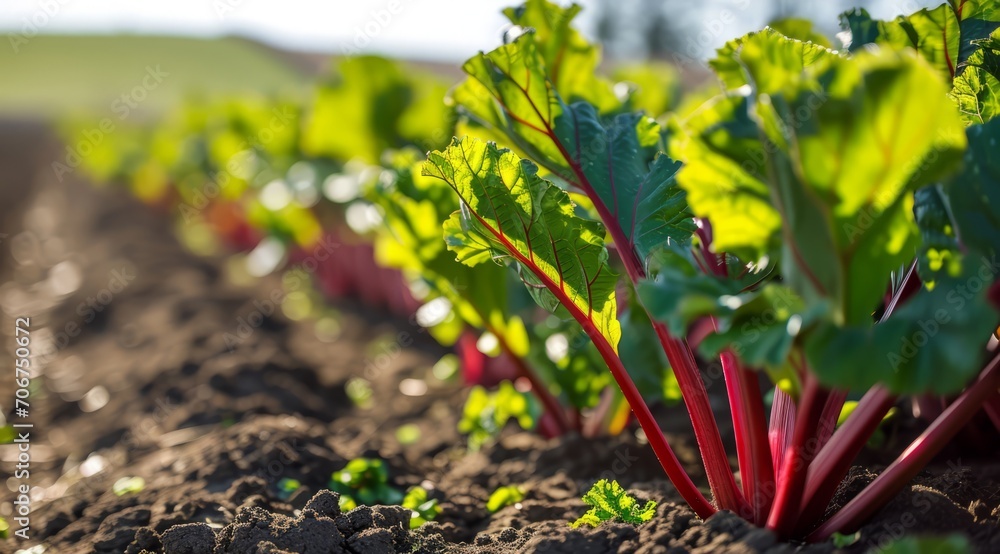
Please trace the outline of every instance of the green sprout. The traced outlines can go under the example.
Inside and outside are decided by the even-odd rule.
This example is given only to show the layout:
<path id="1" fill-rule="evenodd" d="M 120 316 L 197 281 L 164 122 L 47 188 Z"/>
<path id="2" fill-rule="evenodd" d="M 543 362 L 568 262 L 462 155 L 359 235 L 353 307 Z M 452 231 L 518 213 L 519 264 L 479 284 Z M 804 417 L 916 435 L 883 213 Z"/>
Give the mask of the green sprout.
<path id="1" fill-rule="evenodd" d="M 404 498 L 401 504 L 404 508 L 409 508 L 412 512 L 410 523 L 410 528 L 415 529 L 427 522 L 435 519 L 440 514 L 441 510 L 437 499 L 429 499 L 427 490 L 420 486 L 416 486 L 409 489 Z"/>
<path id="2" fill-rule="evenodd" d="M 145 487 L 145 482 L 143 478 L 139 477 L 124 477 L 114 482 L 112 490 L 116 496 L 123 496 L 128 494 L 141 492 Z"/>
<path id="3" fill-rule="evenodd" d="M 301 487 L 301 483 L 297 480 L 289 478 L 282 478 L 277 485 L 279 491 L 279 495 L 282 499 L 286 500 L 297 490 Z"/>
<path id="4" fill-rule="evenodd" d="M 523 500 L 526 492 L 523 487 L 515 485 L 503 486 L 496 489 L 490 496 L 487 503 L 487 508 L 490 513 L 495 513 L 507 506 L 513 505 Z"/>
<path id="5" fill-rule="evenodd" d="M 598 526 L 602 522 L 613 520 L 636 525 L 649 521 L 655 513 L 657 503 L 651 500 L 641 507 L 636 499 L 628 494 L 616 481 L 612 480 L 601 479 L 583 496 L 582 501 L 593 507 L 569 526 L 576 528 L 582 525 Z"/>
<path id="6" fill-rule="evenodd" d="M 378 504 L 389 505 L 398 504 L 403 498 L 403 493 L 389 485 L 388 478 L 388 470 L 383 460 L 367 458 L 357 458 L 347 463 L 344 468 L 333 473 L 329 485 L 330 489 L 341 494 L 342 498 L 346 495 L 353 501 L 366 505 L 374 505 Z"/>
<path id="7" fill-rule="evenodd" d="M 523 429 L 530 430 L 534 428 L 540 416 L 540 407 L 532 396 L 517 391 L 510 381 L 502 381 L 496 391 L 491 393 L 481 386 L 476 386 L 471 389 L 458 425 L 459 432 L 468 436 L 468 448 L 473 451 L 479 450 L 485 443 L 495 438 L 511 419 L 515 419 Z"/>

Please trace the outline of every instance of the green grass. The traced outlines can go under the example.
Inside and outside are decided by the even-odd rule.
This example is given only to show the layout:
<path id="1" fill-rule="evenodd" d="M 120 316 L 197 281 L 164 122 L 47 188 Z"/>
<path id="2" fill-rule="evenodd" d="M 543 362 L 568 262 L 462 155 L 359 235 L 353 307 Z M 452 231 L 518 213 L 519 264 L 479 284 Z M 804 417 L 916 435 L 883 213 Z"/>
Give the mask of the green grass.
<path id="1" fill-rule="evenodd" d="M 8 41 L 0 47 L 0 77 L 4 84 L 0 89 L 0 116 L 27 116 L 59 117 L 88 114 L 120 114 L 124 103 L 122 96 L 136 90 L 134 113 L 157 113 L 192 95 L 216 96 L 220 95 L 281 92 L 291 94 L 303 94 L 310 79 L 264 46 L 236 38 L 208 39 L 121 35 L 117 36 L 37 36 L 17 45 L 17 53 Z M 156 86 L 141 91 L 148 68 L 158 68 L 166 74 Z M 145 98 L 135 103 L 144 93 Z"/>

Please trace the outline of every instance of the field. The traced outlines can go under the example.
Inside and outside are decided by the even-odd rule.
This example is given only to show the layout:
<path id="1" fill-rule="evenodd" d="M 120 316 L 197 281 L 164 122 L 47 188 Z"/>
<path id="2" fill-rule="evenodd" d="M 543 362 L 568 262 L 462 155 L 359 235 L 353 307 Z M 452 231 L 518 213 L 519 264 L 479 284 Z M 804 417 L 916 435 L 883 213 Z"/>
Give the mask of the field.
<path id="1" fill-rule="evenodd" d="M 162 37 L 36 37 L 0 58 L 9 86 L 0 90 L 0 302 L 10 379 L 0 381 L 0 467 L 11 495 L 0 498 L 0 553 L 111 553 L 146 554 L 442 552 L 953 553 L 1000 551 L 1000 246 L 1000 164 L 995 154 L 1000 128 L 1000 10 L 991 2 L 950 3 L 883 22 L 858 9 L 843 14 L 839 48 L 805 20 L 785 20 L 728 42 L 699 70 L 689 60 L 611 61 L 574 26 L 579 7 L 531 0 L 504 12 L 511 25 L 494 50 L 473 53 L 460 68 L 362 55 L 332 60 L 274 50 L 240 39 L 197 40 Z"/>

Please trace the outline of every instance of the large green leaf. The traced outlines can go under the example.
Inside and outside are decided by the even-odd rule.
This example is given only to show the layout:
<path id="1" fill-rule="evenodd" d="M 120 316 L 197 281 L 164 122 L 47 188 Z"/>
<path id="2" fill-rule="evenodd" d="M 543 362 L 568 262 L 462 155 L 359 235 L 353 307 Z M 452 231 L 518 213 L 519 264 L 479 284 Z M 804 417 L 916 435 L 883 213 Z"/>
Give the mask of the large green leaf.
<path id="1" fill-rule="evenodd" d="M 556 186 L 538 177 L 536 166 L 493 144 L 468 138 L 456 140 L 444 151 L 430 153 L 423 174 L 444 180 L 457 192 L 462 201 L 462 210 L 453 214 L 445 225 L 446 240 L 460 261 L 468 265 L 476 265 L 494 259 L 503 259 L 513 263 L 531 287 L 541 283 L 566 308 L 572 311 L 575 319 L 592 325 L 616 348 L 620 337 L 620 327 L 616 318 L 615 287 L 617 279 L 609 266 L 602 224 L 577 217 L 568 195 Z"/>
<path id="2" fill-rule="evenodd" d="M 760 92 L 768 93 L 786 88 L 792 83 L 801 81 L 803 69 L 827 58 L 838 54 L 819 44 L 790 38 L 771 28 L 767 27 L 760 31 L 751 33 L 728 42 L 718 50 L 717 55 L 709 64 L 727 88 L 734 89 L 752 82 Z"/>
<path id="3" fill-rule="evenodd" d="M 333 79 L 317 88 L 310 115 L 302 131 L 301 148 L 306 155 L 331 157 L 342 162 L 356 158 L 371 164 L 378 163 L 384 150 L 411 144 L 424 150 L 441 145 L 451 133 L 452 113 L 444 104 L 445 86 L 431 75 L 416 75 L 393 61 L 373 56 L 350 57 L 341 62 Z"/>
<path id="4" fill-rule="evenodd" d="M 957 277 L 939 277 L 931 291 L 924 290 L 897 309 L 888 319 L 876 325 L 840 327 L 826 323 L 815 330 L 805 343 L 805 352 L 814 372 L 829 386 L 866 388 L 879 383 L 897 393 L 920 393 L 930 391 L 941 394 L 953 393 L 961 389 L 981 370 L 984 352 L 983 345 L 996 325 L 999 316 L 986 299 L 986 290 L 1000 268 L 995 259 L 970 260 L 965 260 L 964 269 Z"/>
<path id="5" fill-rule="evenodd" d="M 962 245 L 967 248 L 969 254 L 993 257 L 1000 253 L 1000 160 L 997 155 L 1000 142 L 1000 118 L 984 124 L 970 126 L 967 131 L 969 146 L 965 159 L 965 166 L 962 172 L 950 179 L 944 186 L 957 227 L 957 236 Z"/>
<path id="6" fill-rule="evenodd" d="M 914 188 L 939 178 L 956 165 L 965 142 L 959 116 L 947 98 L 944 84 L 925 63 L 913 56 L 884 52 L 848 58 L 833 56 L 806 68 L 799 80 L 786 80 L 789 89 L 763 94 L 753 84 L 747 95 L 723 96 L 687 120 L 672 145 L 674 156 L 687 162 L 677 177 L 695 214 L 712 220 L 716 249 L 739 252 L 748 260 L 764 256 L 782 260 L 782 276 L 805 301 L 830 300 L 836 319 L 845 322 L 868 322 L 890 272 L 909 260 L 916 246 L 917 234 L 909 208 Z"/>
<path id="7" fill-rule="evenodd" d="M 977 48 L 973 42 L 987 37 L 1000 26 L 1000 7 L 993 0 L 951 0 L 933 9 L 926 8 L 909 15 L 900 16 L 890 21 L 874 21 L 864 9 L 856 9 L 841 15 L 842 26 L 851 33 L 849 47 L 852 53 L 860 50 L 864 45 L 873 43 L 896 48 L 913 48 L 934 66 L 948 82 L 961 73 L 966 62 Z"/>
<path id="8" fill-rule="evenodd" d="M 951 95 L 957 102 L 963 117 L 969 124 L 986 122 L 1000 114 L 1000 38 L 997 31 L 990 38 L 976 43 L 980 48 L 968 58 L 964 71 L 955 79 Z"/>
<path id="9" fill-rule="evenodd" d="M 423 300 L 441 297 L 447 299 L 454 317 L 434 313 L 434 318 L 443 321 L 430 330 L 444 345 L 453 343 L 463 329 L 463 325 L 455 325 L 452 320 L 492 332 L 513 349 L 515 355 L 522 356 L 528 354 L 524 327 L 512 308 L 508 288 L 507 271 L 502 267 L 491 264 L 473 268 L 456 262 L 453 254 L 448 251 L 440 230 L 443 223 L 459 206 L 459 202 L 450 187 L 439 180 L 420 175 L 421 162 L 413 154 L 399 153 L 394 156 L 391 169 L 384 170 L 383 175 L 366 192 L 365 196 L 381 208 L 384 221 L 384 231 L 375 237 L 376 257 L 380 264 L 400 269 L 423 288 L 428 288 L 431 295 Z"/>
<path id="10" fill-rule="evenodd" d="M 464 67 L 470 78 L 454 92 L 454 98 L 471 116 L 500 131 L 523 152 L 565 181 L 587 193 L 607 224 L 617 226 L 618 235 L 630 243 L 619 247 L 627 251 L 634 248 L 641 260 L 665 240 L 687 241 L 693 229 L 693 223 L 687 211 L 682 192 L 673 180 L 678 163 L 656 153 L 661 133 L 655 122 L 637 113 L 620 114 L 610 118 L 601 116 L 598 108 L 587 102 L 565 103 L 548 75 L 544 57 L 533 32 L 527 32 L 514 41 L 487 54 L 481 54 L 468 61 Z"/>
<path id="11" fill-rule="evenodd" d="M 695 214 L 711 221 L 716 248 L 778 263 L 783 282 L 751 286 L 699 274 L 681 259 L 666 263 L 639 290 L 650 313 L 680 332 L 695 319 L 714 316 L 719 330 L 702 341 L 703 352 L 733 347 L 750 364 L 780 370 L 793 350 L 803 351 L 816 373 L 826 385 L 849 388 L 882 383 L 897 392 L 958 391 L 981 366 L 977 353 L 998 318 L 982 297 L 992 277 L 989 263 L 970 259 L 935 278 L 933 290 L 923 290 L 883 323 L 873 326 L 872 317 L 892 272 L 911 260 L 921 239 L 912 211 L 914 189 L 949 177 L 968 141 L 976 149 L 973 130 L 966 141 L 962 120 L 947 97 L 947 87 L 938 74 L 916 55 L 884 51 L 851 57 L 825 56 L 780 79 L 769 78 L 764 93 L 754 77 L 767 66 L 740 62 L 748 86 L 715 99 L 680 122 L 671 143 L 673 155 L 686 163 L 677 176 Z M 921 193 L 917 214 L 925 224 L 945 216 L 955 200 L 931 195 L 959 183 L 961 176 L 947 186 Z M 967 159 L 967 192 L 995 180 L 993 169 Z M 973 193 L 982 214 L 989 215 L 988 193 Z M 980 144 L 989 145 L 989 135 L 984 134 Z M 923 225 L 924 238 L 934 229 Z M 946 232 L 935 236 L 947 244 Z"/>
<path id="12" fill-rule="evenodd" d="M 941 271 L 948 272 L 958 260 L 959 243 L 955 234 L 957 230 L 952 215 L 948 199 L 939 183 L 919 189 L 914 195 L 914 216 L 921 234 L 921 243 L 918 255 L 918 269 L 920 277 L 924 283 L 932 283 Z"/>
<path id="13" fill-rule="evenodd" d="M 915 213 L 922 237 L 920 264 L 920 275 L 925 282 L 935 280 L 938 276 L 959 275 L 962 259 L 966 257 L 991 259 L 1000 253 L 1000 216 L 997 209 L 1000 204 L 1000 162 L 996 157 L 997 147 L 1000 142 L 1000 120 L 993 120 L 987 123 L 968 126 L 966 131 L 968 143 L 963 170 L 942 184 L 922 189 L 916 194 Z"/>
<path id="14" fill-rule="evenodd" d="M 503 13 L 513 24 L 523 29 L 532 29 L 546 71 L 546 75 L 562 98 L 569 102 L 584 101 L 594 105 L 602 113 L 614 110 L 621 106 L 621 101 L 617 98 L 609 81 L 598 76 L 597 69 L 600 63 L 600 47 L 590 43 L 572 26 L 572 22 L 582 9 L 578 4 L 571 4 L 565 8 L 548 0 L 528 0 L 520 6 L 505 9 Z"/>

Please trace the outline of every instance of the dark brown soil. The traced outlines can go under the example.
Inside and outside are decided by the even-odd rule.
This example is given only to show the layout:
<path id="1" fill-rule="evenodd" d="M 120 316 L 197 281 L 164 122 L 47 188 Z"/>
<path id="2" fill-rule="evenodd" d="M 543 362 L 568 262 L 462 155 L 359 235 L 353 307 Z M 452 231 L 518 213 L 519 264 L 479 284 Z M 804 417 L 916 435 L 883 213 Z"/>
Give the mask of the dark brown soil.
<path id="1" fill-rule="evenodd" d="M 573 436 L 551 441 L 509 428 L 498 444 L 469 454 L 454 427 L 464 397 L 459 386 L 430 378 L 430 368 L 444 351 L 413 326 L 346 302 L 339 305 L 342 333 L 334 339 L 319 336 L 313 323 L 287 321 L 273 306 L 281 284 L 267 279 L 242 288 L 231 283 L 224 260 L 196 257 L 179 246 L 166 217 L 116 191 L 97 190 L 75 178 L 57 182 L 46 164 L 56 156 L 41 130 L 18 127 L 3 134 L 0 197 L 3 201 L 2 284 L 0 296 L 8 345 L 2 362 L 10 368 L 10 332 L 14 316 L 31 315 L 34 347 L 43 347 L 46 334 L 61 347 L 41 367 L 33 400 L 31 541 L 0 540 L 0 553 L 43 543 L 49 553 L 127 553 L 543 552 L 833 552 L 833 544 L 787 544 L 725 512 L 701 522 L 680 500 L 647 448 L 631 434 L 593 442 Z M 983 552 L 1000 551 L 1000 463 L 981 457 L 937 465 L 875 517 L 849 551 L 864 552 L 904 534 L 962 532 Z M 386 459 L 396 487 L 424 484 L 443 505 L 438 520 L 410 533 L 408 512 L 394 507 L 360 508 L 342 515 L 326 485 L 332 472 L 361 454 Z M 658 516 L 642 527 L 608 524 L 596 529 L 571 530 L 567 524 L 585 511 L 579 495 L 597 478 L 611 475 L 639 497 L 659 500 Z M 373 406 L 363 410 L 350 403 L 343 387 L 380 353 L 391 361 L 373 380 Z M 700 473 L 683 412 L 664 409 L 663 422 L 681 458 L 695 475 Z M 486 498 L 499 485 L 524 484 L 529 492 L 524 502 L 491 515 L 485 508 Z M 141 492 L 116 496 L 111 485 L 121 477 L 142 477 L 147 484 Z M 858 467 L 841 491 L 840 503 L 872 478 L 869 470 Z M 425 379 L 429 389 L 421 396 L 401 395 L 398 385 L 403 378 Z M 416 444 L 401 445 L 395 431 L 403 424 L 416 424 L 422 432 Z M 13 473 L 14 449 L 0 446 L 0 478 Z M 9 413 L 13 380 L 0 379 L 0 403 Z M 277 489 L 281 478 L 297 479 L 303 485 L 288 498 Z M 0 514 L 10 519 L 12 495 L 3 495 Z M 111 288 L 119 289 L 107 303 L 87 304 Z M 250 333 L 239 333 L 240 321 L 251 322 Z M 127 284 L 112 288 L 114 278 Z"/>

